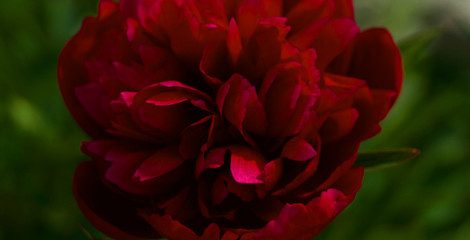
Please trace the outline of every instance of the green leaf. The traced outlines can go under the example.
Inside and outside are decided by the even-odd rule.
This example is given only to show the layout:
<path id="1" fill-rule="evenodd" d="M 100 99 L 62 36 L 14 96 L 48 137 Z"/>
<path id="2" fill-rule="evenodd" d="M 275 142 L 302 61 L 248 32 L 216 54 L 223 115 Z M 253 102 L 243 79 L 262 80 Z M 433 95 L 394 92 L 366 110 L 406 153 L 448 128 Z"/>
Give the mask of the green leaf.
<path id="1" fill-rule="evenodd" d="M 87 237 L 88 239 L 92 240 L 96 240 L 96 239 L 85 227 L 81 224 L 79 224 L 80 228 Z"/>
<path id="2" fill-rule="evenodd" d="M 400 148 L 402 149 L 383 150 L 363 152 L 359 153 L 355 163 L 354 167 L 363 166 L 367 170 L 373 170 L 395 166 L 401 164 L 410 160 L 417 156 L 421 152 L 417 149 L 411 148 Z"/>

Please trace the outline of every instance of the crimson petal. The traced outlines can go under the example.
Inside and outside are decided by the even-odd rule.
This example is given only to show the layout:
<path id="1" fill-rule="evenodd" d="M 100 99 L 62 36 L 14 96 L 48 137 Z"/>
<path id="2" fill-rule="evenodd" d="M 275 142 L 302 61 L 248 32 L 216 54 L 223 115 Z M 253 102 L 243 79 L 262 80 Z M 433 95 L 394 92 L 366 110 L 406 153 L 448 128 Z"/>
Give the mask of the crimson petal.
<path id="1" fill-rule="evenodd" d="M 145 238 L 156 238 L 161 237 L 151 227 L 148 223 L 138 216 L 134 203 L 112 191 L 101 182 L 96 165 L 92 162 L 81 162 L 77 167 L 75 171 L 73 185 L 73 192 L 76 200 L 81 210 L 92 225 L 110 237 L 117 239 L 135 240 Z"/>

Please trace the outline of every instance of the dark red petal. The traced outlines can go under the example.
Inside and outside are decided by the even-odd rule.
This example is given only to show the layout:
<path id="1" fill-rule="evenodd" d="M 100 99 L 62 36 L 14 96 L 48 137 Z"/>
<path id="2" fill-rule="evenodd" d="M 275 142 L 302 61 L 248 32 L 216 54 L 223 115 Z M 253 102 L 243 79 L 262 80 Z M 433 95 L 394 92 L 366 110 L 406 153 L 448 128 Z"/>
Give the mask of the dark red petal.
<path id="1" fill-rule="evenodd" d="M 299 161 L 305 161 L 310 159 L 314 157 L 317 153 L 311 144 L 306 141 L 306 140 L 299 136 L 296 136 L 288 141 L 284 146 L 281 155 L 292 160 Z"/>
<path id="2" fill-rule="evenodd" d="M 323 229 L 354 199 L 354 195 L 344 195 L 341 191 L 334 189 L 329 189 L 326 191 L 322 192 L 320 196 L 311 200 L 308 204 L 304 205 L 300 203 L 290 204 L 286 204 L 277 218 L 269 222 L 265 227 L 260 230 L 253 236 L 252 240 L 309 240 L 316 236 Z"/>
<path id="3" fill-rule="evenodd" d="M 230 231 L 226 231 L 222 237 L 221 240 L 237 240 L 239 239 L 239 235 L 234 233 Z"/>
<path id="4" fill-rule="evenodd" d="M 171 146 L 158 150 L 150 156 L 145 159 L 140 165 L 138 169 L 134 173 L 133 177 L 138 178 L 141 182 L 151 179 L 159 177 L 179 167 L 184 161 L 184 160 L 179 153 L 177 147 Z"/>
<path id="5" fill-rule="evenodd" d="M 357 167 L 350 169 L 344 176 L 335 183 L 332 187 L 341 191 L 346 195 L 350 195 L 354 194 L 358 191 L 362 184 L 362 180 L 364 175 L 364 167 Z"/>
<path id="6" fill-rule="evenodd" d="M 282 158 L 278 158 L 276 159 L 271 161 L 266 164 L 264 169 L 265 177 L 265 185 L 264 192 L 268 192 L 275 187 L 275 186 L 280 180 L 282 176 L 283 170 L 283 162 Z"/>
<path id="7" fill-rule="evenodd" d="M 344 140 L 342 141 L 338 141 L 332 144 L 325 145 L 322 150 L 322 152 L 318 169 L 322 169 L 322 171 L 317 171 L 314 176 L 303 183 L 298 189 L 298 196 L 302 198 L 307 198 L 313 196 L 313 195 L 330 187 L 346 174 L 352 167 L 356 159 L 359 146 L 359 141 L 350 141 Z M 337 150 L 341 148 L 341 151 Z"/>
<path id="8" fill-rule="evenodd" d="M 332 73 L 349 76 L 366 80 L 370 88 L 393 90 L 398 94 L 401 89 L 403 78 L 403 73 L 402 60 L 399 51 L 390 34 L 387 30 L 378 28 L 379 29 L 371 29 L 363 32 L 358 35 L 353 43 L 336 59 L 330 64 L 327 70 Z"/>
<path id="9" fill-rule="evenodd" d="M 292 191 L 300 186 L 310 179 L 316 172 L 318 168 L 320 153 L 318 153 L 312 159 L 307 162 L 307 164 L 302 163 L 302 165 L 297 164 L 297 168 L 300 168 L 299 173 L 294 176 L 293 175 L 293 179 L 289 181 L 286 185 L 281 188 L 273 193 L 271 194 L 275 196 L 283 195 L 287 195 Z M 321 150 L 320 145 L 320 140 L 316 140 L 316 144 L 313 146 L 319 150 Z M 308 184 L 310 187 L 314 184 Z"/>
<path id="10" fill-rule="evenodd" d="M 163 210 L 165 214 L 171 215 L 175 220 L 184 221 L 189 220 L 199 215 L 199 213 L 195 199 L 196 197 L 191 190 L 190 187 L 186 187 L 175 195 L 158 203 L 158 207 Z"/>
<path id="11" fill-rule="evenodd" d="M 199 177 L 204 170 L 210 168 L 218 168 L 224 165 L 225 158 L 225 154 L 227 150 L 226 148 L 216 148 L 212 149 L 206 153 L 200 154 L 197 160 L 196 165 L 195 172 L 196 178 L 200 178 Z"/>
<path id="12" fill-rule="evenodd" d="M 100 2 L 98 18 L 89 18 L 85 19 L 79 33 L 72 38 L 65 46 L 60 55 L 58 65 L 58 80 L 61 92 L 65 102 L 72 115 L 83 130 L 89 135 L 93 137 L 104 137 L 108 136 L 101 125 L 92 118 L 83 107 L 75 95 L 75 91 L 76 87 L 84 85 L 88 83 L 88 73 L 84 64 L 89 54 L 100 41 L 97 37 L 103 32 L 112 27 L 119 22 L 117 4 L 111 1 L 107 0 Z"/>
<path id="13" fill-rule="evenodd" d="M 333 0 L 335 4 L 335 10 L 333 14 L 333 18 L 349 18 L 354 19 L 354 11 L 353 0 Z"/>
<path id="14" fill-rule="evenodd" d="M 231 62 L 234 66 L 238 61 L 239 57 L 243 47 L 242 46 L 241 38 L 239 29 L 237 24 L 233 17 L 230 21 L 228 30 L 227 43 L 228 50 L 230 54 Z"/>
<path id="15" fill-rule="evenodd" d="M 199 69 L 208 85 L 216 89 L 229 77 L 230 67 L 230 62 L 228 53 L 229 49 L 222 43 L 212 43 L 205 47 L 202 56 L 201 60 L 199 64 Z"/>
<path id="16" fill-rule="evenodd" d="M 180 139 L 179 148 L 179 152 L 184 159 L 196 158 L 200 154 L 202 150 L 202 146 L 208 141 L 210 127 L 213 117 L 214 116 L 207 116 L 199 121 L 188 126 L 182 133 Z"/>
<path id="17" fill-rule="evenodd" d="M 320 132 L 322 139 L 325 143 L 337 140 L 345 136 L 352 130 L 356 123 L 359 117 L 359 112 L 355 108 L 352 108 L 333 113 L 330 115 L 320 130 Z"/>
<path id="18" fill-rule="evenodd" d="M 226 29 L 228 25 L 228 21 L 226 13 L 223 4 L 221 0 L 199 0 L 199 3 L 198 10 L 201 11 L 201 15 L 205 18 L 211 23 L 215 24 L 225 29 Z"/>
<path id="19" fill-rule="evenodd" d="M 211 194 L 212 195 L 211 198 L 213 204 L 218 205 L 219 205 L 228 197 L 229 193 L 229 192 L 227 188 L 225 179 L 220 176 L 222 175 L 219 175 L 212 185 Z"/>
<path id="20" fill-rule="evenodd" d="M 217 98 L 218 107 L 223 115 L 242 135 L 248 143 L 252 144 L 253 142 L 249 135 L 245 134 L 245 130 L 257 134 L 263 134 L 266 130 L 267 126 L 267 122 L 263 107 L 257 96 L 256 89 L 245 78 L 238 74 L 234 74 L 219 90 Z"/>
<path id="21" fill-rule="evenodd" d="M 264 183 L 264 179 L 262 177 L 266 161 L 262 154 L 259 153 L 259 152 L 248 147 L 240 146 L 231 146 L 229 147 L 231 154 L 231 163 L 230 168 L 232 175 L 236 182 L 240 183 L 249 184 L 257 184 Z"/>
<path id="22" fill-rule="evenodd" d="M 73 192 L 78 205 L 83 213 L 91 224 L 99 230 L 111 237 L 117 239 L 129 239 L 156 238 L 160 237 L 151 227 L 148 223 L 138 216 L 135 203 L 132 202 L 112 191 L 102 183 L 98 174 L 98 170 L 93 162 L 82 162 L 77 167 L 75 171 L 73 185 Z"/>
<path id="23" fill-rule="evenodd" d="M 102 103 L 103 101 L 102 96 L 103 98 L 103 93 L 99 84 L 95 83 L 89 83 L 89 84 L 75 88 L 76 97 L 79 101 L 89 116 L 90 116 L 98 123 L 102 126 L 106 128 L 110 128 L 110 121 L 109 117 L 105 113 Z"/>
<path id="24" fill-rule="evenodd" d="M 255 30 L 258 24 L 262 18 L 262 5 L 261 1 L 257 0 L 243 0 L 240 6 L 239 6 L 236 18 L 240 31 L 241 38 L 243 42 L 247 42 Z"/>
<path id="25" fill-rule="evenodd" d="M 263 5 L 264 11 L 266 15 L 266 17 L 272 17 L 281 16 L 282 14 L 282 0 L 261 0 L 261 1 Z"/>
<path id="26" fill-rule="evenodd" d="M 300 0 L 286 15 L 288 20 L 287 24 L 292 27 L 290 34 L 294 34 L 302 30 L 307 27 L 320 21 L 325 18 L 329 18 L 332 14 L 334 10 L 334 4 L 332 0 Z"/>
<path id="27" fill-rule="evenodd" d="M 208 226 L 205 230 L 202 236 L 200 237 L 189 228 L 184 225 L 178 221 L 173 219 L 170 215 L 161 216 L 157 214 L 149 214 L 144 212 L 140 212 L 139 215 L 145 219 L 159 234 L 168 239 L 177 240 L 219 240 L 220 228 L 214 223 Z"/>
<path id="28" fill-rule="evenodd" d="M 239 197 L 242 201 L 246 202 L 250 202 L 256 197 L 255 188 L 253 185 L 245 184 L 236 182 L 231 174 L 227 171 L 219 175 L 223 177 L 223 178 L 225 182 L 228 192 L 232 193 Z"/>
<path id="29" fill-rule="evenodd" d="M 320 32 L 318 36 L 309 47 L 311 47 L 315 49 L 318 56 L 316 63 L 317 69 L 324 70 L 327 65 L 337 56 L 341 53 L 344 49 L 354 38 L 359 32 L 359 28 L 356 24 L 354 20 L 347 18 L 342 18 L 340 19 L 336 19 L 332 21 Z"/>

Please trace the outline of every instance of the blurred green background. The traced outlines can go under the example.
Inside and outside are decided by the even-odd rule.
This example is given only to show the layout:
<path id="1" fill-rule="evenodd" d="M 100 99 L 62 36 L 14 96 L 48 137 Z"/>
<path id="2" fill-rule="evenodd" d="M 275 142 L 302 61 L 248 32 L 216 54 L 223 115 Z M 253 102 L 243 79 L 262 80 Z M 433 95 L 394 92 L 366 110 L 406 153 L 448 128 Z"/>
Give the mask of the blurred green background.
<path id="1" fill-rule="evenodd" d="M 389 28 L 402 50 L 406 72 L 406 77 L 402 95 L 390 115 L 383 123 L 383 133 L 362 145 L 363 150 L 414 146 L 422 150 L 422 154 L 413 161 L 394 168 L 366 173 L 362 189 L 355 200 L 317 239 L 329 239 L 429 239 L 470 240 L 470 0 L 356 0 L 356 18 L 362 29 L 374 26 L 383 26 Z M 0 8 L 0 239 L 86 239 L 79 225 L 91 228 L 77 208 L 71 192 L 72 174 L 77 163 L 87 159 L 79 151 L 80 142 L 86 138 L 71 118 L 61 99 L 56 81 L 56 63 L 59 52 L 69 38 L 78 30 L 84 16 L 96 14 L 97 0 L 1 0 Z"/>

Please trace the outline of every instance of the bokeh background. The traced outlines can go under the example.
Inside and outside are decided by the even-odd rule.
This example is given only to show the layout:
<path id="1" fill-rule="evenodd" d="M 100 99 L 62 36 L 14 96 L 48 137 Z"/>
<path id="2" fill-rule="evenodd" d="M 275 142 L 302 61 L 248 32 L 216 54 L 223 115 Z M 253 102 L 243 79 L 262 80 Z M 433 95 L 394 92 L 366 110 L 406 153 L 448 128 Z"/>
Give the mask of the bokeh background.
<path id="1" fill-rule="evenodd" d="M 390 115 L 383 123 L 383 133 L 363 144 L 362 150 L 404 147 L 421 148 L 422 154 L 414 160 L 398 167 L 366 173 L 362 188 L 355 201 L 317 238 L 323 240 L 337 239 L 394 240 L 399 239 L 466 240 L 470 238 L 470 0 L 356 0 L 356 18 L 362 29 L 377 26 L 388 27 L 403 52 L 406 76 L 402 94 Z M 99 235 L 86 221 L 76 206 L 71 190 L 73 171 L 78 162 L 86 160 L 79 150 L 80 142 L 86 138 L 74 122 L 63 104 L 56 81 L 56 64 L 59 53 L 67 40 L 78 31 L 83 17 L 96 14 L 97 0 L 1 0 L 0 5 L 0 239 L 88 239 L 81 229 L 81 224 L 94 234 Z"/>

